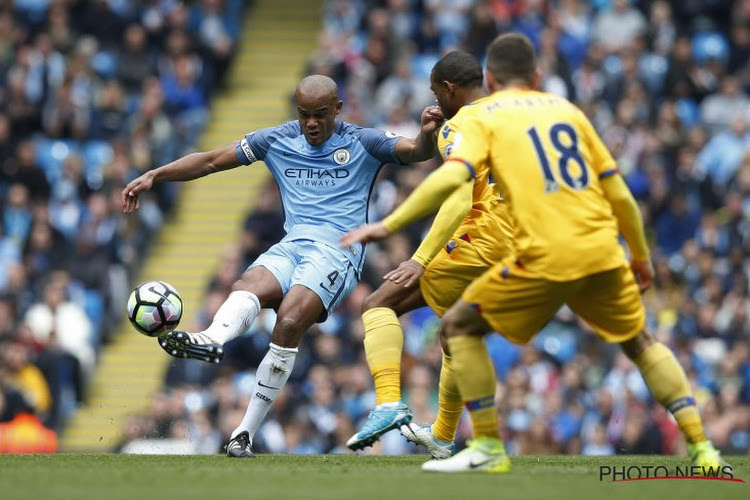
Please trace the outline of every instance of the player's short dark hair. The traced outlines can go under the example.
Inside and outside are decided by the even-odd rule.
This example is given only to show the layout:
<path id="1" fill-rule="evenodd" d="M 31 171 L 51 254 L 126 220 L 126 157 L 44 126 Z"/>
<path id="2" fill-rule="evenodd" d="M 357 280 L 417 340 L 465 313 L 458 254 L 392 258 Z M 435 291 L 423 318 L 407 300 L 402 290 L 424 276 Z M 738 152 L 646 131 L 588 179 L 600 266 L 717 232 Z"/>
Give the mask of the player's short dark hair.
<path id="1" fill-rule="evenodd" d="M 504 84 L 514 80 L 522 80 L 529 84 L 533 83 L 536 70 L 536 57 L 534 47 L 529 38 L 519 33 L 509 33 L 498 36 L 489 46 L 487 53 L 487 69 L 499 83 Z"/>
<path id="2" fill-rule="evenodd" d="M 469 53 L 457 50 L 449 53 L 440 59 L 435 65 L 433 69 L 433 80 L 438 82 L 447 81 L 463 88 L 474 88 L 482 86 L 483 82 L 483 73 L 481 65 L 477 59 Z"/>

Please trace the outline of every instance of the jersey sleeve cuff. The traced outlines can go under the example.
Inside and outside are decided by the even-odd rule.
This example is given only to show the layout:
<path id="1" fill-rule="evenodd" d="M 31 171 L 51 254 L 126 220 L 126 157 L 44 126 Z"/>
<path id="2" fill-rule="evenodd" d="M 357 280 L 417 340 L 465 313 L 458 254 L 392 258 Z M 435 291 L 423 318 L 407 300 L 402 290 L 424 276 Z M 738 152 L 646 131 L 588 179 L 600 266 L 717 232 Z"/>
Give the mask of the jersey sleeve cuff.
<path id="1" fill-rule="evenodd" d="M 468 169 L 471 177 L 471 179 L 476 179 L 476 172 L 472 164 L 464 159 L 451 157 L 446 160 L 449 161 L 453 161 L 461 163 Z"/>
<path id="2" fill-rule="evenodd" d="M 411 258 L 413 260 L 417 262 L 421 265 L 426 268 L 428 266 L 432 259 L 427 258 L 421 254 L 419 250 L 413 254 Z"/>
<path id="3" fill-rule="evenodd" d="M 384 218 L 381 222 L 388 232 L 391 234 L 401 229 L 398 226 L 398 221 L 394 218 L 392 213 Z"/>
<path id="4" fill-rule="evenodd" d="M 600 180 L 611 176 L 619 173 L 619 169 L 620 168 L 616 167 L 612 169 L 610 169 L 600 173 L 598 177 L 599 177 Z"/>

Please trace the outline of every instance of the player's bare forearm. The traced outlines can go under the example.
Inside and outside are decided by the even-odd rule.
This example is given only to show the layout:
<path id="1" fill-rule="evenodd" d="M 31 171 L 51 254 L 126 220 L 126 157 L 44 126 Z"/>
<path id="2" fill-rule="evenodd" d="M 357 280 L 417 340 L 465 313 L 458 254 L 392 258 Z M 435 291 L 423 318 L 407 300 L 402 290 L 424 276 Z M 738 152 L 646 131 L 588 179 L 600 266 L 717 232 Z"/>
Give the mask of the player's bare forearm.
<path id="1" fill-rule="evenodd" d="M 411 162 L 419 162 L 428 160 L 434 157 L 437 152 L 437 139 L 434 132 L 426 132 L 422 130 L 415 140 L 415 144 L 413 149 Z"/>
<path id="2" fill-rule="evenodd" d="M 384 220 L 383 224 L 390 233 L 396 232 L 415 221 L 423 218 L 432 213 L 436 212 L 450 194 L 473 179 L 471 173 L 462 162 L 449 160 L 439 168 L 430 174 L 395 211 Z"/>
<path id="3" fill-rule="evenodd" d="M 437 152 L 437 141 L 434 134 L 429 134 L 421 133 L 414 139 L 410 139 L 406 138 L 402 139 L 397 143 L 396 154 L 400 162 L 405 164 L 412 163 L 416 163 L 428 160 L 434 157 Z"/>
<path id="4" fill-rule="evenodd" d="M 241 164 L 235 153 L 235 144 L 231 144 L 223 148 L 205 152 L 192 153 L 161 167 L 147 172 L 130 182 L 121 192 L 121 200 L 124 213 L 134 212 L 139 206 L 139 194 L 152 188 L 153 184 L 157 183 L 175 181 L 188 181 L 208 175 L 215 172 L 226 170 L 240 166 Z"/>
<path id="5" fill-rule="evenodd" d="M 154 183 L 177 181 L 187 181 L 195 179 L 217 172 L 226 170 L 240 166 L 240 163 L 235 154 L 235 145 L 233 144 L 224 148 L 210 151 L 192 153 L 152 171 Z"/>
<path id="6" fill-rule="evenodd" d="M 401 139 L 396 145 L 396 155 L 402 163 L 413 163 L 425 161 L 434 157 L 437 153 L 437 139 L 436 132 L 444 118 L 438 106 L 430 106 L 423 111 L 421 119 L 421 130 L 417 137 L 413 139 L 407 138 Z"/>
<path id="7" fill-rule="evenodd" d="M 441 206 L 435 218 L 429 231 L 411 258 L 425 267 L 430 263 L 435 256 L 446 244 L 451 236 L 459 226 L 472 207 L 472 197 L 473 183 L 468 183 L 463 184 L 451 194 Z"/>
<path id="8" fill-rule="evenodd" d="M 343 249 L 359 243 L 367 243 L 373 241 L 379 241 L 388 237 L 390 233 L 384 226 L 382 222 L 374 222 L 376 223 L 365 224 L 358 227 L 347 233 L 342 237 L 340 242 Z"/>

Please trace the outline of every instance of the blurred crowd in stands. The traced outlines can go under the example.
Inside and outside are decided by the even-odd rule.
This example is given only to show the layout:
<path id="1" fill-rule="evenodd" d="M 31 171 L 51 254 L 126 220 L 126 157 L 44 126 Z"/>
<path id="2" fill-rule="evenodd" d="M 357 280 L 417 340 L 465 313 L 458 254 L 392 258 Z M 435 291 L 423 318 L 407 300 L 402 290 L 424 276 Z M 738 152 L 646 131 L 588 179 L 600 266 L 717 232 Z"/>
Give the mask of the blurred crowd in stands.
<path id="1" fill-rule="evenodd" d="M 153 196 L 146 196 L 136 217 L 121 215 L 120 192 L 126 183 L 144 171 L 192 151 L 208 117 L 208 100 L 213 90 L 221 86 L 239 36 L 244 1 L 236 0 L 202 0 L 186 3 L 175 0 L 0 0 L 0 421 L 5 426 L 17 416 L 35 414 L 40 422 L 54 431 L 60 431 L 75 408 L 86 401 L 86 391 L 102 346 L 109 341 L 114 328 L 104 318 L 121 318 L 131 283 L 154 235 L 173 210 L 179 185 L 160 185 Z"/>

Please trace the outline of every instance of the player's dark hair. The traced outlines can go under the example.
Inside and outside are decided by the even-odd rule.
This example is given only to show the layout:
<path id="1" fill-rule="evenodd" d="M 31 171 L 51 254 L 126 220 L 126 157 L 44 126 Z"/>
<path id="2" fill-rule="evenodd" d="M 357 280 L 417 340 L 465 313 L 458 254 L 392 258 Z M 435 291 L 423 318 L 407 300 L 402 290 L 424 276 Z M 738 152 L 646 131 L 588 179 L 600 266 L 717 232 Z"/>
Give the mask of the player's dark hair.
<path id="1" fill-rule="evenodd" d="M 439 82 L 446 81 L 464 88 L 472 89 L 482 86 L 483 82 L 483 75 L 482 68 L 478 60 L 469 53 L 461 51 L 452 51 L 440 59 L 434 66 L 432 76 L 433 80 Z"/>
<path id="2" fill-rule="evenodd" d="M 489 46 L 487 53 L 487 69 L 500 84 L 505 84 L 514 80 L 520 80 L 533 85 L 536 68 L 536 56 L 532 42 L 524 35 L 517 33 L 509 33 L 498 36 Z"/>

